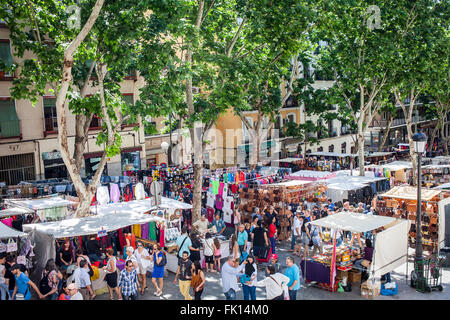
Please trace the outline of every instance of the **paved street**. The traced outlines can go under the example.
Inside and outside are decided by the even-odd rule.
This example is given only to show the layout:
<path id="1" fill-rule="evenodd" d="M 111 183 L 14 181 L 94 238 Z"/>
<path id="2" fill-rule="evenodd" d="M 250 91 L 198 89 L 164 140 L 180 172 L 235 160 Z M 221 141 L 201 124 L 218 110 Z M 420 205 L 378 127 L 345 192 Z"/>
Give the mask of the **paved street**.
<path id="1" fill-rule="evenodd" d="M 442 284 L 444 288 L 443 292 L 436 291 L 425 294 L 417 292 L 408 285 L 405 280 L 406 266 L 401 266 L 391 273 L 392 281 L 396 281 L 399 286 L 399 293 L 394 296 L 379 296 L 376 300 L 418 300 L 422 299 L 433 300 L 450 300 L 450 269 L 443 269 L 443 279 Z M 299 290 L 297 296 L 297 300 L 366 300 L 360 296 L 360 289 L 355 283 L 351 292 L 341 293 L 337 292 L 333 293 L 314 287 L 305 287 Z M 151 284 L 151 278 L 147 278 L 148 284 L 148 289 L 145 295 L 139 297 L 143 300 L 158 300 L 162 299 L 169 300 L 182 300 L 183 297 L 179 291 L 178 286 L 173 285 L 174 275 L 170 271 L 168 277 L 164 279 L 164 294 L 160 297 L 153 296 L 154 288 Z M 209 273 L 206 277 L 206 284 L 202 299 L 207 300 L 225 300 L 222 290 L 220 274 L 215 274 Z M 287 245 L 277 250 L 283 270 L 285 267 L 285 257 L 289 254 Z M 265 300 L 266 296 L 264 288 L 257 288 L 256 292 L 257 300 Z M 96 300 L 105 300 L 109 299 L 109 294 L 104 294 L 96 298 Z M 264 275 L 262 267 L 258 274 L 258 280 L 263 279 Z M 241 289 L 237 294 L 238 299 L 243 299 L 243 294 Z M 413 265 L 412 260 L 408 266 L 408 274 L 412 269 Z M 410 249 L 410 256 L 415 251 Z"/>

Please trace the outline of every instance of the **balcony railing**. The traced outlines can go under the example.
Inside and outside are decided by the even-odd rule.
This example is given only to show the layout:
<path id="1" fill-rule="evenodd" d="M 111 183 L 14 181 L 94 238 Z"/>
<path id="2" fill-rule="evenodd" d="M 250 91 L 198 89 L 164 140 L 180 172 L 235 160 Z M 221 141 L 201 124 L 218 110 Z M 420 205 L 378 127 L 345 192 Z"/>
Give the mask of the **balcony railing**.
<path id="1" fill-rule="evenodd" d="M 8 120 L 4 121 L 0 121 L 0 138 L 7 138 L 20 137 L 21 134 L 20 129 L 20 120 Z"/>
<path id="2" fill-rule="evenodd" d="M 379 121 L 374 121 L 371 127 L 387 127 L 388 121 L 386 120 L 377 120 Z M 391 124 L 391 126 L 401 126 L 406 124 L 406 120 L 405 118 L 402 118 L 398 119 L 394 119 Z M 424 116 L 413 116 L 412 119 L 412 123 L 416 123 L 426 121 L 432 121 Z"/>

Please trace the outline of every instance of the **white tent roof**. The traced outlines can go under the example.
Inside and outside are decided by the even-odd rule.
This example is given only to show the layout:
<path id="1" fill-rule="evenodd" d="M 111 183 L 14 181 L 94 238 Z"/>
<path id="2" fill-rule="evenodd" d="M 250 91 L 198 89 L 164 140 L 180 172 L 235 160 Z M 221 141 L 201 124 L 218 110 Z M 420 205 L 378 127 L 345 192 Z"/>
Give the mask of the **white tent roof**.
<path id="1" fill-rule="evenodd" d="M 11 228 L 4 224 L 0 222 L 0 238 L 3 239 L 10 238 L 27 236 L 27 234 L 16 230 Z"/>
<path id="2" fill-rule="evenodd" d="M 385 193 L 380 195 L 382 197 L 387 197 L 405 199 L 413 200 L 417 200 L 417 187 L 405 186 L 401 186 L 395 187 Z M 421 195 L 422 201 L 429 201 L 441 193 L 442 191 L 438 190 L 434 190 L 422 188 L 421 191 Z"/>
<path id="3" fill-rule="evenodd" d="M 22 207 L 12 207 L 4 210 L 0 210 L 0 218 L 4 217 L 21 215 L 30 214 L 34 213 L 34 210 Z"/>
<path id="4" fill-rule="evenodd" d="M 349 176 L 339 175 L 335 178 L 324 180 L 326 182 L 329 189 L 350 190 L 360 189 L 366 186 L 370 183 L 380 180 L 384 180 L 386 178 L 374 178 L 358 176 Z"/>
<path id="5" fill-rule="evenodd" d="M 302 160 L 301 158 L 283 158 L 285 159 L 271 160 L 273 162 L 289 162 L 287 163 L 296 162 Z"/>
<path id="6" fill-rule="evenodd" d="M 393 162 L 382 165 L 369 165 L 365 167 L 370 168 L 387 169 L 390 171 L 396 171 L 401 170 L 408 169 L 412 168 L 412 163 L 408 161 L 393 161 Z"/>
<path id="7" fill-rule="evenodd" d="M 334 177 L 336 173 L 323 171 L 302 170 L 299 171 L 298 171 L 289 175 L 291 177 L 300 177 L 319 178 L 324 179 L 328 177 Z"/>
<path id="8" fill-rule="evenodd" d="M 126 213 L 144 213 L 152 210 L 165 209 L 181 209 L 186 210 L 192 208 L 192 205 L 183 202 L 168 198 L 162 197 L 161 201 L 161 205 L 157 207 L 151 205 L 150 199 L 139 200 L 135 200 L 127 202 L 114 203 L 103 205 L 95 206 L 91 206 L 90 213 L 97 214 L 103 214 Z"/>
<path id="9" fill-rule="evenodd" d="M 368 232 L 387 225 L 392 223 L 397 219 L 395 218 L 375 215 L 370 215 L 353 212 L 339 212 L 339 213 L 327 216 L 327 217 L 312 221 L 311 224 L 323 227 L 342 230 L 346 231 L 357 232 Z"/>
<path id="10" fill-rule="evenodd" d="M 155 217 L 154 215 L 138 213 L 136 212 L 126 213 L 122 213 L 91 216 L 80 218 L 67 219 L 61 221 L 45 223 L 27 224 L 23 225 L 23 231 L 28 232 L 35 230 L 51 235 L 55 238 L 60 238 L 80 236 L 91 235 L 96 234 L 103 229 L 108 232 L 120 229 L 135 224 L 141 224 L 153 221 L 163 221 L 163 218 Z"/>
<path id="11" fill-rule="evenodd" d="M 7 203 L 11 203 L 11 204 L 24 207 L 29 208 L 33 210 L 38 210 L 57 207 L 62 207 L 76 204 L 77 203 L 62 198 L 60 197 L 48 197 L 50 198 L 45 198 L 30 200 L 23 200 L 11 199 L 7 200 Z"/>
<path id="12" fill-rule="evenodd" d="M 450 183 L 447 183 L 440 185 L 432 189 L 450 189 Z"/>
<path id="13" fill-rule="evenodd" d="M 292 180 L 288 181 L 279 183 L 275 183 L 266 185 L 261 185 L 262 187 L 266 186 L 275 187 L 283 187 L 300 186 L 312 183 L 311 181 L 299 180 Z"/>

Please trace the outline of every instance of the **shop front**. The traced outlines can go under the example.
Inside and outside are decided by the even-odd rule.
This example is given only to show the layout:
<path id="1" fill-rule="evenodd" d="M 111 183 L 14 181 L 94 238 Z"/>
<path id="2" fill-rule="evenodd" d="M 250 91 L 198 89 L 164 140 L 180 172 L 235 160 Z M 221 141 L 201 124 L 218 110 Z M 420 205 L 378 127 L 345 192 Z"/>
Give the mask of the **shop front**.
<path id="1" fill-rule="evenodd" d="M 141 147 L 139 147 L 135 148 L 121 149 L 121 168 L 122 172 L 127 171 L 141 170 L 141 159 L 140 155 L 142 150 Z"/>
<path id="2" fill-rule="evenodd" d="M 85 162 L 85 172 L 86 176 L 93 176 L 97 170 L 101 160 L 103 153 L 104 152 L 101 152 L 97 153 L 84 154 Z M 108 171 L 107 164 L 105 164 L 105 166 L 102 175 L 108 175 Z"/>
<path id="3" fill-rule="evenodd" d="M 53 152 L 43 152 L 42 155 L 43 163 L 44 165 L 45 179 L 56 178 L 68 178 L 68 173 L 66 167 L 61 156 L 60 152 L 55 151 Z"/>

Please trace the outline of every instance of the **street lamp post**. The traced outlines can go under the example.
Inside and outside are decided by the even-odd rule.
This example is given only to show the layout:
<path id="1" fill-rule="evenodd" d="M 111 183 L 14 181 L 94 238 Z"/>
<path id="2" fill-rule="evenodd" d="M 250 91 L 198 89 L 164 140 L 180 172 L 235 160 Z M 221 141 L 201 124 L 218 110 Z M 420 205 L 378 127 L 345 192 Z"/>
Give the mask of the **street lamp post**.
<path id="1" fill-rule="evenodd" d="M 427 140 L 427 136 L 420 131 L 413 135 L 412 139 L 414 142 L 415 151 L 417 154 L 417 165 L 418 169 L 417 174 L 418 175 L 417 182 L 417 205 L 416 228 L 415 251 L 415 257 L 414 261 L 416 273 L 417 285 L 420 288 L 425 288 L 426 284 L 426 281 L 424 277 L 423 260 L 423 251 L 422 238 L 421 223 L 422 219 L 421 214 L 421 165 L 422 155 L 425 150 Z"/>
<path id="2" fill-rule="evenodd" d="M 165 141 L 164 140 L 161 144 L 161 147 L 166 154 L 168 159 L 168 166 L 170 163 L 170 156 L 167 151 L 168 151 L 169 147 L 169 144 Z"/>

